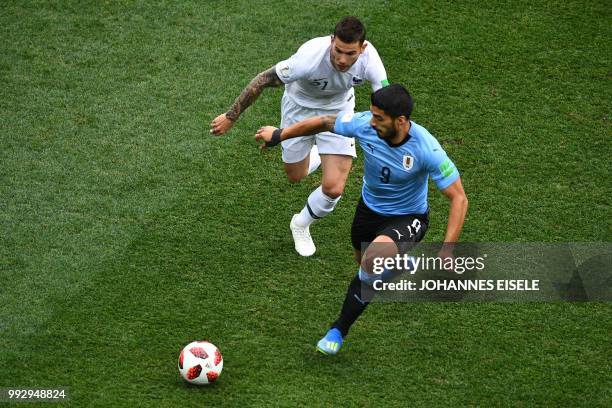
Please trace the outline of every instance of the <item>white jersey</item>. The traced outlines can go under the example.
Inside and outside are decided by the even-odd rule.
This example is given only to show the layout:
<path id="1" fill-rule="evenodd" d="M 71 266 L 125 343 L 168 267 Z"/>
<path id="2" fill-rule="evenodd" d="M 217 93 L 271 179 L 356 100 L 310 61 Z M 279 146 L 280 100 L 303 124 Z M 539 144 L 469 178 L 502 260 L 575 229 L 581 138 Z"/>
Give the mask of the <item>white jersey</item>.
<path id="1" fill-rule="evenodd" d="M 331 36 L 313 38 L 303 44 L 296 53 L 286 60 L 279 62 L 275 67 L 277 75 L 285 84 L 285 93 L 298 104 L 307 108 L 332 110 L 343 109 L 354 96 L 353 86 L 362 85 L 366 80 L 371 83 L 373 92 L 379 89 L 388 82 L 385 69 L 377 51 L 372 44 L 366 41 L 367 46 L 352 67 L 347 72 L 340 72 L 333 67 L 330 60 Z"/>

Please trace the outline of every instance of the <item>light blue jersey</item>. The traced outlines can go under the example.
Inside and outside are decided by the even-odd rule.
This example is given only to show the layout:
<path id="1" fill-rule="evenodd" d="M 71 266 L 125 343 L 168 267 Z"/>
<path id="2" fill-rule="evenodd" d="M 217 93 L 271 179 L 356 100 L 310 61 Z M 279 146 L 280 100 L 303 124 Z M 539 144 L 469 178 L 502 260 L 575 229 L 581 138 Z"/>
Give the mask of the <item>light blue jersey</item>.
<path id="1" fill-rule="evenodd" d="M 365 156 L 362 196 L 365 203 L 370 209 L 382 215 L 425 214 L 428 210 L 428 179 L 430 175 L 440 190 L 447 188 L 459 178 L 459 172 L 439 143 L 425 128 L 411 121 L 409 137 L 398 145 L 391 145 L 379 137 L 370 124 L 372 116 L 371 112 L 341 112 L 337 117 L 333 132 L 342 135 L 355 138 L 359 143 Z"/>

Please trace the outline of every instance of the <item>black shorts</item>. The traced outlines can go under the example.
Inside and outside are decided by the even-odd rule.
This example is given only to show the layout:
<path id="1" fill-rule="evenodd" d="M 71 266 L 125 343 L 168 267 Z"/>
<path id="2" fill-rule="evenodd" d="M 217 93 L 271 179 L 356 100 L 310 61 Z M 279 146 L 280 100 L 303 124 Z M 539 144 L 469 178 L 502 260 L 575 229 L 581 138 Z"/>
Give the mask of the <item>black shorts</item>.
<path id="1" fill-rule="evenodd" d="M 384 235 L 389 237 L 398 244 L 398 247 L 406 248 L 421 241 L 425 235 L 429 223 L 428 213 L 422 214 L 412 214 L 396 216 L 387 216 L 381 215 L 373 211 L 364 203 L 361 197 L 356 209 L 351 230 L 351 238 L 353 247 L 357 250 L 364 251 L 367 246 L 379 235 Z"/>

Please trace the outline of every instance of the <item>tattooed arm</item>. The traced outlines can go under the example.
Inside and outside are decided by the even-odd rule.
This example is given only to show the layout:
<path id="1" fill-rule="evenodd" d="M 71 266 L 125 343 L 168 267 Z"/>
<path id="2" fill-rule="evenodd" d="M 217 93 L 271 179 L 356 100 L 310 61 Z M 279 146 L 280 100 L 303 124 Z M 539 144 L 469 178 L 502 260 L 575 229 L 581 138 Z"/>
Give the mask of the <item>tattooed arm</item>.
<path id="1" fill-rule="evenodd" d="M 281 140 L 285 140 L 290 138 L 309 135 L 324 132 L 333 132 L 337 114 L 333 114 L 331 115 L 327 115 L 306 119 L 296 123 L 284 129 L 281 134 Z"/>
<path id="2" fill-rule="evenodd" d="M 254 102 L 266 87 L 274 87 L 284 85 L 276 73 L 275 67 L 271 67 L 271 68 L 257 75 L 242 92 L 238 98 L 235 101 L 226 114 L 226 117 L 233 122 L 235 122 L 243 111 Z"/>
<path id="3" fill-rule="evenodd" d="M 273 140 L 274 132 L 278 130 L 277 128 L 270 126 L 261 127 L 257 132 L 255 136 L 255 140 L 262 141 L 267 143 L 272 142 L 271 146 L 277 144 L 281 141 L 296 137 L 310 135 L 328 131 L 333 131 L 337 116 L 335 114 L 309 118 L 296 123 L 286 128 L 280 130 L 277 134 L 278 139 Z M 262 148 L 268 146 L 262 145 Z"/>
<path id="4" fill-rule="evenodd" d="M 257 75 L 247 86 L 236 99 L 230 108 L 227 112 L 216 117 L 211 123 L 210 134 L 221 135 L 229 131 L 240 115 L 245 110 L 255 101 L 266 87 L 276 87 L 284 84 L 280 79 L 276 73 L 275 66 Z"/>

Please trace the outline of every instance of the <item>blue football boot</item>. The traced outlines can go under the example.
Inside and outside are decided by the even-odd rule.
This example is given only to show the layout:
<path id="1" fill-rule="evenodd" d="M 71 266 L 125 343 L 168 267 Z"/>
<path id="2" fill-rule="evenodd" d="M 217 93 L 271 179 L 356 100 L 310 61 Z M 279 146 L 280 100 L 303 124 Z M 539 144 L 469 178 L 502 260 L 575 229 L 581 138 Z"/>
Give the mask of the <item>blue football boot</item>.
<path id="1" fill-rule="evenodd" d="M 341 332 L 336 328 L 331 328 L 327 333 L 317 344 L 317 350 L 322 353 L 328 355 L 333 355 L 337 354 L 341 347 L 343 342 L 343 338 Z"/>

